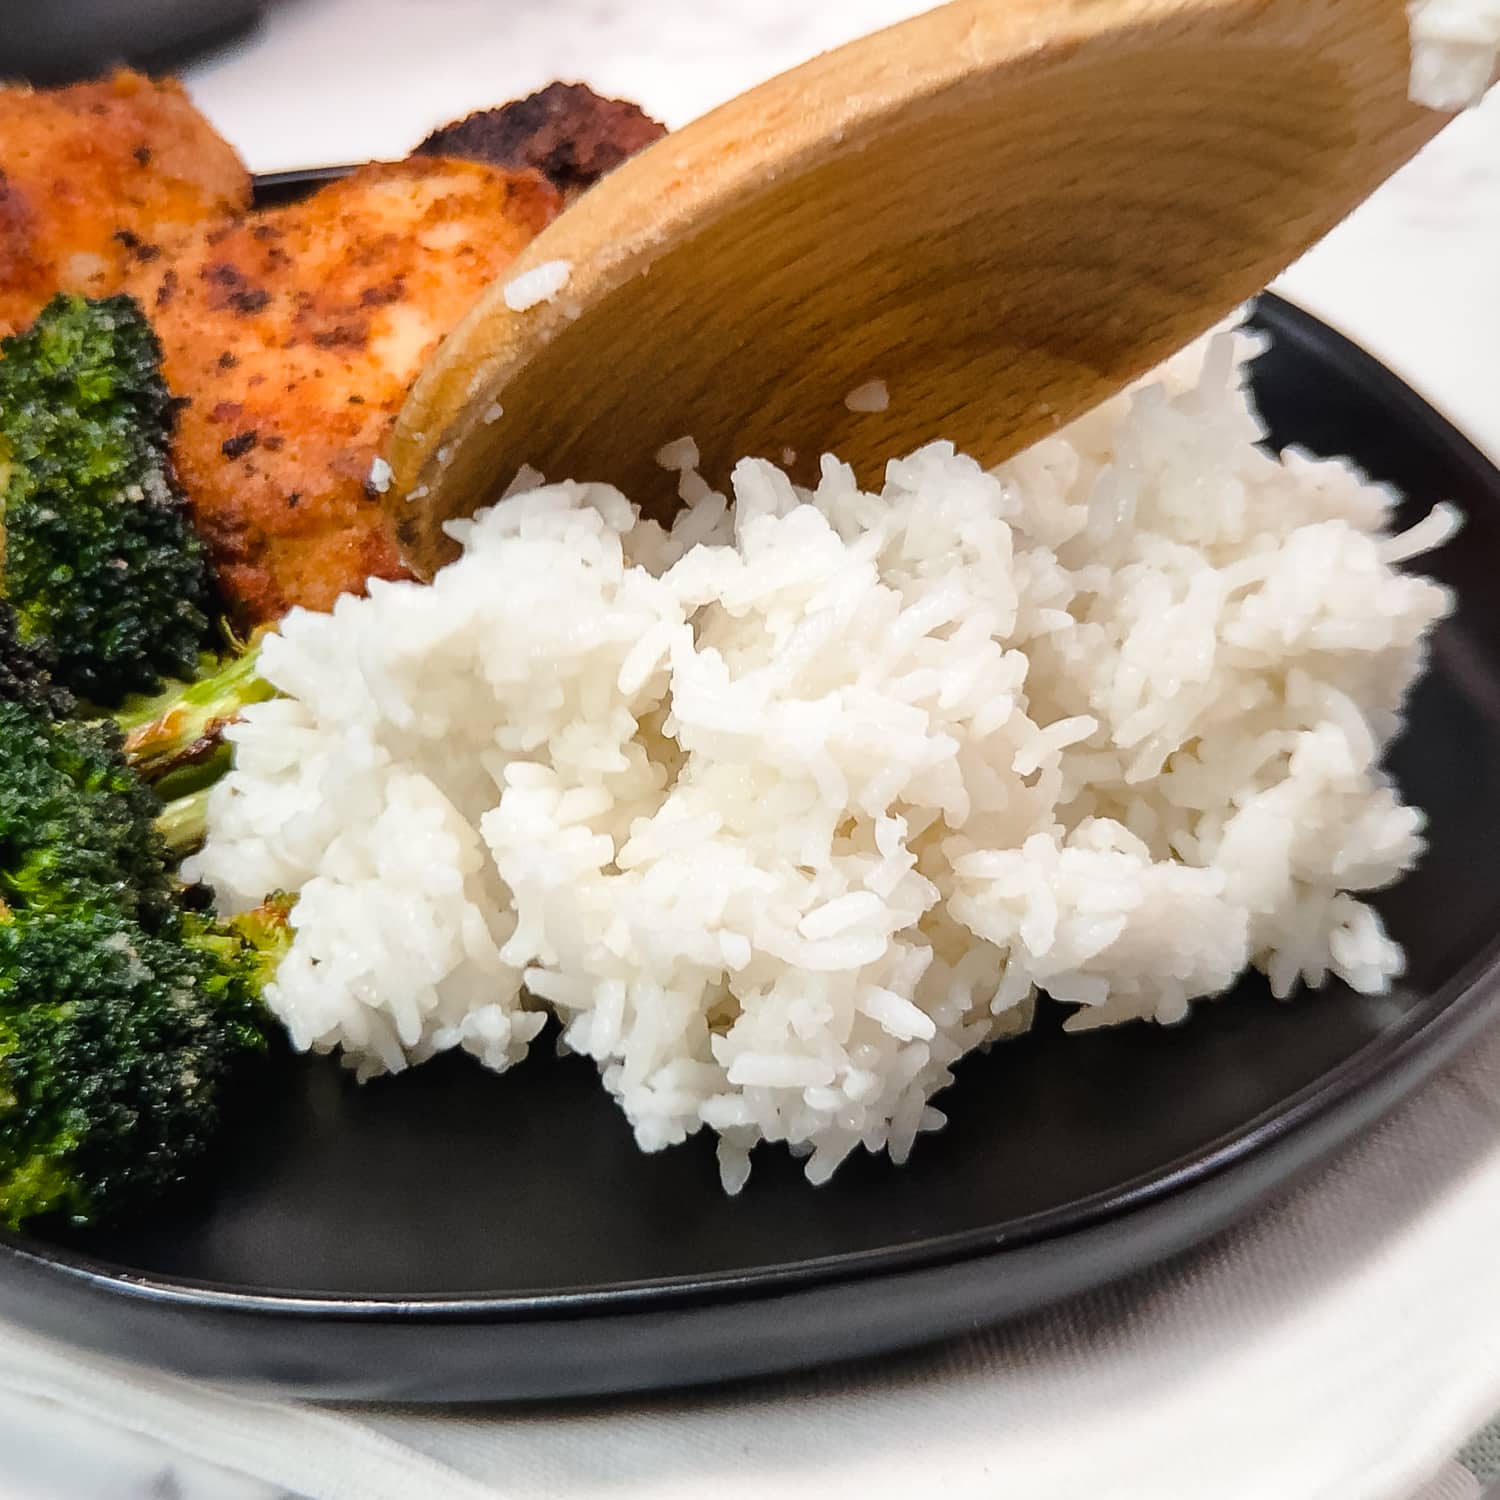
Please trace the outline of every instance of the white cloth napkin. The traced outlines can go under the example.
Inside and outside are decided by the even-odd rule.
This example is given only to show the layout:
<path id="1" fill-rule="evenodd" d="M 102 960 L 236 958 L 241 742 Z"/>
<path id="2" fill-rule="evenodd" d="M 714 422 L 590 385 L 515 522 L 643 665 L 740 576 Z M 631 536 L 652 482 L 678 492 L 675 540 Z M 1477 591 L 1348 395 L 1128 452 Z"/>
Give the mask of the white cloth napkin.
<path id="1" fill-rule="evenodd" d="M 77 1355 L 13 1329 L 0 1338 L 0 1390 L 56 1399 L 94 1419 L 149 1434 L 184 1452 L 318 1500 L 558 1500 L 800 1500 L 801 1496 L 968 1500 L 1408 1500 L 1500 1405 L 1500 1028 L 1382 1124 L 1246 1225 L 1157 1270 L 1021 1320 L 918 1355 L 701 1393 L 526 1409 L 333 1409 L 255 1402 Z"/>

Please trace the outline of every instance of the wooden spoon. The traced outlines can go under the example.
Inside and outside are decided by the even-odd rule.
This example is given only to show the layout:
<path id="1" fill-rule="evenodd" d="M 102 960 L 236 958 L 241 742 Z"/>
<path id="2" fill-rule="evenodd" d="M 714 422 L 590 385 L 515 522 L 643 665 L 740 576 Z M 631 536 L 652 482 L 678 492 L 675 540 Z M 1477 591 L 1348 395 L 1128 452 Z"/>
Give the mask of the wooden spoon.
<path id="1" fill-rule="evenodd" d="M 389 501 L 408 560 L 425 575 L 453 554 L 440 525 L 495 499 L 525 462 L 551 478 L 606 479 L 661 516 L 677 506 L 674 482 L 653 460 L 660 445 L 688 433 L 697 438 L 705 477 L 718 483 L 741 454 L 796 455 L 793 471 L 807 478 L 822 451 L 838 452 L 869 483 L 888 458 L 941 435 L 992 464 L 1108 396 L 1251 296 L 1343 217 L 1447 121 L 1406 101 L 1410 48 L 1403 0 L 960 0 L 823 56 L 752 91 L 648 149 L 595 187 L 539 236 L 442 345 L 411 392 L 395 433 Z M 516 278 L 541 266 L 568 277 L 552 299 L 515 311 Z M 850 411 L 845 396 L 877 379 L 890 394 L 884 411 Z"/>

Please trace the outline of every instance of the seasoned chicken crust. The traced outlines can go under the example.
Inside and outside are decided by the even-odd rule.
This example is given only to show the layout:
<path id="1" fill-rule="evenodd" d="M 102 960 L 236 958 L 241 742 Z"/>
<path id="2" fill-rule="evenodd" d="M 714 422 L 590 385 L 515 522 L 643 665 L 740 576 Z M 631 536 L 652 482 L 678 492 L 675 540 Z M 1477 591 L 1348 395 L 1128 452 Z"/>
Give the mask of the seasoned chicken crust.
<path id="1" fill-rule="evenodd" d="M 62 289 L 97 297 L 119 291 L 131 271 L 163 257 L 174 243 L 196 225 L 249 208 L 251 180 L 235 152 L 198 113 L 180 84 L 123 70 L 107 79 L 49 91 L 0 86 L 0 336 L 26 327 L 51 295 Z"/>
<path id="2" fill-rule="evenodd" d="M 0 334 L 24 327 L 58 289 L 99 296 L 125 289 L 140 299 L 163 344 L 165 379 L 182 404 L 172 455 L 196 525 L 210 547 L 233 618 L 242 629 L 273 621 L 295 605 L 324 610 L 343 592 L 362 592 L 368 579 L 406 576 L 379 498 L 382 452 L 405 394 L 424 361 L 482 291 L 572 197 L 664 131 L 632 104 L 602 98 L 584 86 L 562 84 L 439 130 L 405 163 L 370 165 L 290 206 L 251 213 L 251 181 L 233 151 L 197 112 L 179 84 L 122 71 L 108 79 L 58 90 L 0 89 Z"/>
<path id="3" fill-rule="evenodd" d="M 162 342 L 167 383 L 189 401 L 180 415 L 173 455 L 195 522 L 209 544 L 235 619 L 243 627 L 274 620 L 295 604 L 324 611 L 344 591 L 362 591 L 366 579 L 406 576 L 377 494 L 383 478 L 376 463 L 410 383 L 429 354 L 482 290 L 561 209 L 561 197 L 540 175 L 439 158 L 366 166 L 299 203 L 196 230 L 173 256 L 136 265 L 127 285 L 150 313 Z"/>
<path id="4" fill-rule="evenodd" d="M 586 85 L 555 82 L 528 97 L 470 115 L 434 131 L 416 149 L 416 154 L 453 156 L 513 169 L 531 167 L 541 172 L 570 200 L 629 158 L 666 134 L 665 128 L 633 103 L 601 97 Z"/>

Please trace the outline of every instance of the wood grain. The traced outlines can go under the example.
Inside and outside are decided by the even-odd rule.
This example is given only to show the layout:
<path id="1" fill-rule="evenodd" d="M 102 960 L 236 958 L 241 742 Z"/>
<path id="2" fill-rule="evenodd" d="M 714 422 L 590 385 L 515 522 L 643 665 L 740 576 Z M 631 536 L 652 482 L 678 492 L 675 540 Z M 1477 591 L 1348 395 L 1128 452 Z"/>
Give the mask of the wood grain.
<path id="1" fill-rule="evenodd" d="M 572 262 L 569 284 L 553 301 L 515 313 L 497 283 L 450 336 L 414 387 L 396 430 L 390 503 L 407 560 L 426 573 L 452 554 L 441 523 L 493 500 L 524 462 L 550 476 L 611 480 L 661 515 L 676 506 L 674 487 L 653 460 L 660 444 L 691 432 L 716 483 L 739 455 L 795 453 L 802 478 L 834 450 L 870 482 L 888 458 L 940 435 L 993 463 L 1099 401 L 1255 293 L 1338 221 L 1446 122 L 1407 103 L 1408 37 L 1402 0 L 960 0 L 786 73 L 650 148 L 585 195 L 531 245 L 504 279 L 551 260 Z M 881 413 L 849 412 L 845 394 L 874 377 L 887 382 L 891 404 Z"/>

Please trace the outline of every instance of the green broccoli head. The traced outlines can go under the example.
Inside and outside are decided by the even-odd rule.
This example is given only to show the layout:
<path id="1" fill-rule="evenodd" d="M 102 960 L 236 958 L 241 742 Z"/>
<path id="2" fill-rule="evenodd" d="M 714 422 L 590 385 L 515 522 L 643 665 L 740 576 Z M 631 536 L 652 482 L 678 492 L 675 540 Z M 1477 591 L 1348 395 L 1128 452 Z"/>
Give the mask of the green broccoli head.
<path id="1" fill-rule="evenodd" d="M 235 954 L 246 980 L 258 994 L 275 975 L 278 967 L 292 944 L 294 931 L 290 918 L 296 898 L 282 890 L 268 895 L 258 907 L 231 917 L 219 932 L 226 932 L 233 942 Z"/>
<path id="2" fill-rule="evenodd" d="M 59 718 L 69 716 L 76 707 L 72 694 L 54 680 L 56 654 L 49 640 L 42 638 L 30 641 L 22 640 L 15 610 L 7 601 L 0 597 L 0 702 L 13 702 L 30 706 L 51 717 Z"/>
<path id="3" fill-rule="evenodd" d="M 154 931 L 174 914 L 163 839 L 153 823 L 161 804 L 123 759 L 120 731 L 111 721 L 55 721 L 26 703 L 0 702 L 0 897 L 8 904 L 57 914 L 95 908 L 120 912 Z"/>
<path id="4" fill-rule="evenodd" d="M 164 1192 L 184 1179 L 218 1127 L 224 1083 L 237 1059 L 266 1045 L 260 994 L 290 942 L 289 903 L 278 899 L 225 925 L 179 905 L 168 870 L 156 795 L 124 759 L 122 730 L 114 721 L 56 720 L 31 678 L 23 695 L 0 701 L 0 1222 L 15 1227 L 34 1216 L 62 1214 L 81 1224 L 103 1218 Z"/>
<path id="5" fill-rule="evenodd" d="M 58 679 L 83 697 L 109 705 L 130 691 L 154 692 L 164 675 L 190 676 L 211 633 L 212 578 L 205 551 L 189 524 L 167 454 L 174 406 L 160 373 L 160 346 L 137 302 L 124 295 L 94 301 L 62 293 L 48 304 L 29 331 L 0 342 L 0 493 L 5 529 L 4 590 L 16 609 L 23 641 L 49 637 L 56 649 Z"/>
<path id="6" fill-rule="evenodd" d="M 246 938 L 201 918 L 184 917 L 178 930 L 151 936 L 113 910 L 83 910 L 66 915 L 21 911 L 0 914 L 0 1220 L 13 1229 L 34 1216 L 62 1214 L 79 1223 L 94 1222 L 169 1191 L 185 1181 L 220 1125 L 223 1085 L 237 1061 L 266 1047 L 259 996 L 262 963 Z"/>

